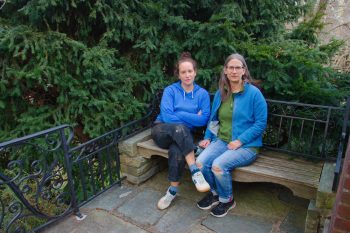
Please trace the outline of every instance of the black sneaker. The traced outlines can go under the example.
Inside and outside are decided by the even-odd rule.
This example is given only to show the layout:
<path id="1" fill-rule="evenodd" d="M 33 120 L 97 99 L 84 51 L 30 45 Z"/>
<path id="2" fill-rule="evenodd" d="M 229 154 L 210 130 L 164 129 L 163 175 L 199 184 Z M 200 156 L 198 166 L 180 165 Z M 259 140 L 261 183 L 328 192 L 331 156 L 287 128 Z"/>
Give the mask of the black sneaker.
<path id="1" fill-rule="evenodd" d="M 213 196 L 212 192 L 209 192 L 205 197 L 198 202 L 197 201 L 197 206 L 201 209 L 205 210 L 209 209 L 215 205 L 219 203 L 219 199 L 218 195 Z"/>
<path id="2" fill-rule="evenodd" d="M 228 211 L 236 206 L 236 204 L 234 200 L 230 201 L 232 202 L 224 203 L 220 202 L 218 205 L 211 210 L 211 214 L 216 217 L 225 217 L 223 216 L 227 215 Z"/>

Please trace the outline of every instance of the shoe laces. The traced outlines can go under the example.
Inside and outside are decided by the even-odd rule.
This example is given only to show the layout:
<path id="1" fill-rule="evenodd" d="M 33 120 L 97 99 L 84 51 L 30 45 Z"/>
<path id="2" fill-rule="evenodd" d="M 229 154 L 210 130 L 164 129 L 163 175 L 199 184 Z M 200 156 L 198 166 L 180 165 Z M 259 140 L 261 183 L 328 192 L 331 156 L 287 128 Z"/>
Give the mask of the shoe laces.
<path id="1" fill-rule="evenodd" d="M 167 191 L 165 196 L 164 197 L 164 201 L 169 202 L 171 202 L 174 198 L 176 195 L 177 194 L 173 195 L 168 191 Z"/>
<path id="2" fill-rule="evenodd" d="M 218 209 L 225 209 L 225 205 L 228 203 L 224 203 L 220 202 L 219 203 L 216 207 Z"/>
<path id="3" fill-rule="evenodd" d="M 197 172 L 193 175 L 195 180 L 195 181 L 199 183 L 200 184 L 202 184 L 206 182 L 201 172 Z"/>

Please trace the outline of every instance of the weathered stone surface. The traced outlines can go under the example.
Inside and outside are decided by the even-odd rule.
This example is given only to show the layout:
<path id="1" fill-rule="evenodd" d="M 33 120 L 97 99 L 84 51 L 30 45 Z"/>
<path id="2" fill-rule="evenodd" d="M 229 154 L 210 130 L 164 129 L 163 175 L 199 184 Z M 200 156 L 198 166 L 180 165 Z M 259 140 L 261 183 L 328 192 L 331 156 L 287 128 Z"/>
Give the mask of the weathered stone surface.
<path id="1" fill-rule="evenodd" d="M 331 217 L 332 213 L 332 209 L 320 209 L 320 217 L 319 224 L 320 228 L 323 228 L 323 224 L 324 224 L 326 219 Z"/>
<path id="2" fill-rule="evenodd" d="M 316 203 L 316 207 L 322 209 L 332 209 L 333 206 L 335 202 L 335 199 L 336 193 L 332 191 L 332 187 L 333 181 L 334 176 L 335 164 L 331 163 L 325 163 L 323 168 L 317 193 Z"/>
<path id="3" fill-rule="evenodd" d="M 125 201 L 128 197 L 130 195 L 134 192 L 135 192 L 135 187 L 130 185 L 126 186 L 127 185 L 120 186 L 116 185 L 101 195 L 97 197 L 85 205 L 84 204 L 83 209 L 94 209 L 98 208 L 110 211 L 116 208 L 125 202 Z"/>
<path id="4" fill-rule="evenodd" d="M 167 210 L 159 211 L 156 206 L 159 199 L 165 192 L 169 185 L 167 178 L 167 170 L 164 170 L 140 186 L 134 186 L 124 181 L 121 188 L 115 187 L 105 192 L 88 204 L 80 208 L 81 212 L 88 215 L 83 221 L 77 221 L 73 215 L 62 221 L 58 227 L 52 226 L 43 232 L 64 233 L 83 232 L 81 233 L 104 232 L 108 233 L 115 232 L 176 232 L 199 233 L 223 233 L 227 232 L 248 233 L 263 232 L 278 233 L 286 233 L 280 228 L 288 226 L 289 232 L 298 232 L 298 224 L 293 225 L 298 219 L 298 215 L 304 216 L 307 210 L 302 203 L 286 196 L 285 189 L 278 185 L 263 183 L 252 183 L 248 184 L 235 182 L 233 184 L 237 205 L 225 218 L 216 218 L 210 215 L 210 211 L 197 210 L 196 203 L 206 193 L 200 193 L 195 189 L 188 170 L 186 170 L 180 186 L 178 196 Z M 290 214 L 291 209 L 296 212 Z"/>
<path id="5" fill-rule="evenodd" d="M 247 216 L 233 215 L 229 214 L 223 218 L 217 218 L 212 216 L 208 216 L 202 223 L 204 225 L 215 232 L 226 233 L 238 232 L 253 233 L 270 233 L 272 229 L 273 222 L 269 219 L 261 218 L 256 216 L 252 217 L 253 216 Z"/>
<path id="6" fill-rule="evenodd" d="M 200 224 L 198 224 L 192 228 L 189 232 L 190 233 L 217 233 Z"/>
<path id="7" fill-rule="evenodd" d="M 149 161 L 149 162 L 142 165 L 143 166 L 137 167 L 129 166 L 125 164 L 121 164 L 121 171 L 126 173 L 137 177 L 142 175 L 144 174 L 153 167 L 157 165 L 157 162 L 155 161 Z"/>
<path id="8" fill-rule="evenodd" d="M 142 166 L 148 163 L 152 160 L 146 159 L 140 156 L 134 157 L 129 157 L 129 156 L 125 154 L 121 154 L 120 159 L 121 164 L 124 164 L 133 167 L 137 167 L 137 168 Z"/>
<path id="9" fill-rule="evenodd" d="M 294 206 L 294 207 L 290 209 L 286 218 L 285 218 L 280 226 L 280 230 L 290 233 L 301 233 L 304 231 L 305 227 L 305 223 L 306 213 L 303 209 L 301 210 L 300 211 L 300 207 Z"/>
<path id="10" fill-rule="evenodd" d="M 306 199 L 296 196 L 294 196 L 292 192 L 288 188 L 282 187 L 284 188 L 280 190 L 278 194 L 278 199 L 284 201 L 285 203 L 289 203 L 294 205 L 292 206 L 301 207 L 302 207 L 306 209 L 308 208 L 310 201 L 311 200 Z"/>
<path id="11" fill-rule="evenodd" d="M 133 184 L 139 184 L 147 180 L 154 175 L 159 172 L 159 166 L 157 165 L 155 165 L 146 172 L 143 174 L 139 176 L 135 176 L 122 171 L 122 175 L 125 176 L 126 176 L 127 181 Z"/>
<path id="12" fill-rule="evenodd" d="M 316 208 L 316 204 L 314 200 L 311 200 L 308 207 L 307 214 L 305 222 L 305 228 L 304 232 L 307 233 L 317 233 L 318 231 L 318 227 L 320 219 L 320 212 L 318 208 Z"/>
<path id="13" fill-rule="evenodd" d="M 170 232 L 174 233 L 178 233 L 187 232 L 197 224 L 201 218 L 206 215 L 205 211 L 201 210 L 197 207 L 195 202 L 190 201 L 180 197 L 175 197 L 177 199 L 165 214 L 161 218 L 158 222 L 153 229 L 157 232 L 164 233 Z"/>
<path id="14" fill-rule="evenodd" d="M 148 232 L 144 230 L 115 216 L 110 214 L 104 210 L 93 210 L 87 213 L 87 217 L 82 221 L 76 221 L 75 216 L 71 216 L 64 221 L 48 229 L 45 233 L 94 233 L 98 232 L 111 233 L 118 233 L 122 232 L 135 233 L 144 233 Z"/>
<path id="15" fill-rule="evenodd" d="M 349 42 L 348 39 L 350 35 L 350 30 L 347 26 L 349 22 L 350 16 L 350 0 L 338 0 L 336 1 L 329 1 L 326 8 L 325 15 L 322 19 L 325 24 L 323 29 L 320 34 L 320 38 L 325 42 L 329 42 L 332 38 L 341 39 L 345 41 L 345 42 Z"/>
<path id="16" fill-rule="evenodd" d="M 131 157 L 133 157 L 137 156 L 137 145 L 135 145 L 139 142 L 147 140 L 151 138 L 151 129 L 148 129 L 124 141 L 119 144 L 119 149 L 121 154 L 125 154 Z"/>
<path id="17" fill-rule="evenodd" d="M 278 219 L 285 216 L 289 207 L 288 205 L 292 205 L 294 203 L 289 201 L 287 205 L 279 199 L 279 194 L 283 192 L 288 191 L 288 189 L 282 186 L 277 185 L 269 183 L 247 183 L 233 182 L 233 190 L 235 199 L 237 203 L 236 208 L 232 211 L 235 213 L 245 215 L 258 215 L 262 213 L 264 217 L 274 219 Z"/>
<path id="18" fill-rule="evenodd" d="M 139 193 L 133 198 L 127 201 L 120 207 L 116 211 L 129 219 L 133 222 L 139 225 L 150 226 L 155 224 L 162 216 L 165 212 L 157 209 L 156 205 L 159 199 L 162 195 L 162 193 L 147 189 L 146 189 Z"/>

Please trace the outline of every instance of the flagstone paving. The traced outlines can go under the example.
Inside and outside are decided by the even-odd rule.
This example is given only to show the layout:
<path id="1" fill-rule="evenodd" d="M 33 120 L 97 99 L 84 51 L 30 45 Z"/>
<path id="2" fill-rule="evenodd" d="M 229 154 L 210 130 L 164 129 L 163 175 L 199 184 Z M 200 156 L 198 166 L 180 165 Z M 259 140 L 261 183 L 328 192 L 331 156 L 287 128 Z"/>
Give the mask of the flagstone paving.
<path id="1" fill-rule="evenodd" d="M 167 232 L 176 233 L 263 233 L 303 233 L 308 202 L 307 200 L 294 197 L 289 190 L 281 186 L 267 183 L 233 183 L 237 205 L 228 215 L 222 218 L 217 218 L 210 215 L 210 211 L 203 211 L 196 206 L 196 202 L 202 198 L 205 194 L 196 191 L 191 181 L 190 174 L 186 171 L 177 196 L 171 206 L 165 210 L 158 210 L 155 203 L 163 196 L 168 186 L 166 169 L 143 184 L 138 186 L 124 182 L 121 187 L 117 186 L 112 188 L 79 209 L 88 217 L 81 221 L 76 220 L 75 216 L 70 216 L 58 223 L 47 228 L 43 232 L 52 233 L 91 233 L 95 232 L 104 233 L 140 233 L 144 232 L 163 233 Z"/>

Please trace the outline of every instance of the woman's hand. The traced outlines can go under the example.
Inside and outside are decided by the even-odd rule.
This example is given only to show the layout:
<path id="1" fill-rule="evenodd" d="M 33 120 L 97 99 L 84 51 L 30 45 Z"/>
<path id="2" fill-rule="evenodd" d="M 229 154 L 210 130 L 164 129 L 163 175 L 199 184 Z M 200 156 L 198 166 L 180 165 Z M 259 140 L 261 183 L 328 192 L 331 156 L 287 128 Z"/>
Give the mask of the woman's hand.
<path id="1" fill-rule="evenodd" d="M 235 150 L 241 147 L 242 145 L 242 144 L 239 140 L 236 140 L 232 141 L 227 145 L 228 149 L 233 150 Z"/>
<path id="2" fill-rule="evenodd" d="M 200 147 L 205 148 L 210 144 L 210 140 L 209 139 L 205 139 L 201 141 L 200 140 L 199 145 Z"/>

